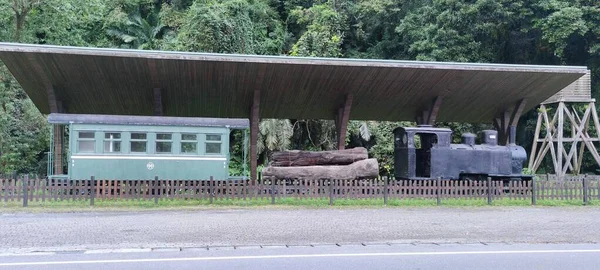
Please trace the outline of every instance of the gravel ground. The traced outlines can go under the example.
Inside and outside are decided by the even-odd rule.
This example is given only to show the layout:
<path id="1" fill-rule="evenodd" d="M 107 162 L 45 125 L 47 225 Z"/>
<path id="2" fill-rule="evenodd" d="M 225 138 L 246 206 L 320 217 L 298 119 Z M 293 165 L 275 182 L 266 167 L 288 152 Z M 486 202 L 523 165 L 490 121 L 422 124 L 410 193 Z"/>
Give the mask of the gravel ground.
<path id="1" fill-rule="evenodd" d="M 594 207 L 540 208 L 536 207 L 450 208 L 430 208 L 331 209 L 216 209 L 189 211 L 101 212 L 69 213 L 0 213 L 0 252 L 62 251 L 69 250 L 222 246 L 349 244 L 364 243 L 499 243 L 600 243 L 600 208 Z"/>

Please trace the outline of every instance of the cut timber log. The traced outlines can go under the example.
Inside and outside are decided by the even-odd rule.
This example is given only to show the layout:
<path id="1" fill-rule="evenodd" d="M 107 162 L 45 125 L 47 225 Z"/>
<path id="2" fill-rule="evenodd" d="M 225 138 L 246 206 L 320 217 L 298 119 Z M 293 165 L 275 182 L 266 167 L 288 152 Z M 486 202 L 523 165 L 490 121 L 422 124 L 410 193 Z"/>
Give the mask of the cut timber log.
<path id="1" fill-rule="evenodd" d="M 344 165 L 351 164 L 357 161 L 368 159 L 368 154 L 367 149 L 361 147 L 343 150 L 325 151 L 300 151 L 298 150 L 275 152 L 271 155 L 271 161 L 268 165 L 277 167 L 284 166 L 303 166 L 326 165 Z"/>
<path id="2" fill-rule="evenodd" d="M 274 167 L 270 166 L 263 169 L 262 174 L 263 178 L 290 179 L 330 179 L 343 180 L 350 179 L 373 178 L 378 176 L 379 170 L 377 159 L 367 159 L 358 161 L 349 165 L 312 166 L 288 167 Z"/>

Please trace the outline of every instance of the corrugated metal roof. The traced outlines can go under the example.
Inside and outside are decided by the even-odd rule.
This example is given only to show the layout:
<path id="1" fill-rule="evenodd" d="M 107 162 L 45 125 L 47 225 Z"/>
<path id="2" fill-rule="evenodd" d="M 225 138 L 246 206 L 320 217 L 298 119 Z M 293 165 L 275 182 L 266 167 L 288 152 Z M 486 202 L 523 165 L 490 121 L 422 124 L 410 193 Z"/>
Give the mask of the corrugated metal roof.
<path id="1" fill-rule="evenodd" d="M 349 119 L 360 120 L 414 120 L 436 95 L 443 97 L 437 121 L 488 122 L 523 98 L 527 99 L 526 111 L 533 108 L 585 74 L 587 67 L 513 65 L 377 60 L 310 58 L 170 52 L 47 46 L 0 43 L 0 57 L 42 113 L 50 113 L 48 94 L 45 85 L 52 85 L 56 95 L 68 113 L 86 114 L 153 115 L 153 88 L 161 88 L 164 116 L 249 118 L 254 90 L 261 89 L 259 118 L 322 119 L 333 119 L 349 93 L 354 96 Z"/>
<path id="2" fill-rule="evenodd" d="M 234 129 L 244 129 L 249 128 L 249 119 L 208 118 L 176 117 L 139 116 L 107 115 L 75 114 L 65 114 L 53 113 L 48 116 L 48 122 L 52 124 L 67 124 L 71 123 L 84 124 L 139 125 L 164 126 L 184 126 L 207 127 L 228 127 Z"/>

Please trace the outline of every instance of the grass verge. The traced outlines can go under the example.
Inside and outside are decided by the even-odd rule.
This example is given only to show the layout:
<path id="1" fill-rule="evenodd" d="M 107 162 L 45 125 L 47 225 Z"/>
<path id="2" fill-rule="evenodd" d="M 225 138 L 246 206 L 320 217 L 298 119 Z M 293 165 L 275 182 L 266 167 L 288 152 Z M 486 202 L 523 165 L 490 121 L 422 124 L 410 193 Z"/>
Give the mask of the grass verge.
<path id="1" fill-rule="evenodd" d="M 214 200 L 212 204 L 207 200 L 185 200 L 181 199 L 173 200 L 160 199 L 157 204 L 152 200 L 99 200 L 95 202 L 95 206 L 90 206 L 88 201 L 72 201 L 30 202 L 27 208 L 22 208 L 22 202 L 0 202 L 0 212 L 15 211 L 66 211 L 105 210 L 109 211 L 116 210 L 123 210 L 130 211 L 160 209 L 206 209 L 223 207 L 228 208 L 268 207 L 273 208 L 292 208 L 296 207 L 319 208 L 330 208 L 329 199 L 296 199 L 292 198 L 276 199 L 275 204 L 271 204 L 271 198 L 247 200 L 238 199 L 234 200 Z M 438 202 L 434 199 L 389 199 L 386 207 L 382 199 L 363 200 L 359 199 L 335 199 L 333 207 L 373 207 L 377 208 L 388 207 L 436 207 Z M 489 207 L 487 200 L 477 199 L 447 199 L 441 201 L 441 206 L 450 207 Z M 553 207 L 576 206 L 584 206 L 581 200 L 537 200 L 537 206 Z M 491 206 L 531 206 L 531 200 L 518 200 L 502 199 L 493 201 Z M 591 200 L 588 206 L 600 206 L 600 200 Z"/>

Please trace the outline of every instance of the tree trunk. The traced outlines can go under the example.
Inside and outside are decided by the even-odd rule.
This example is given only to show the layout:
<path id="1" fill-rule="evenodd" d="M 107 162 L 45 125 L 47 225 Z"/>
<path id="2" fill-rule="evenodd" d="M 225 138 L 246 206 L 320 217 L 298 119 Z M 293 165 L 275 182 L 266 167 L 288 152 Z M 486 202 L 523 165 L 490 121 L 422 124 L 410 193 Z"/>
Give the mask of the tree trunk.
<path id="1" fill-rule="evenodd" d="M 368 158 L 368 154 L 366 149 L 361 147 L 343 150 L 325 151 L 311 152 L 313 151 L 297 151 L 299 150 L 275 152 L 271 155 L 271 161 L 268 165 L 277 167 L 298 166 L 330 165 L 344 165 L 351 164 L 357 161 L 363 160 Z"/>
<path id="2" fill-rule="evenodd" d="M 19 42 L 21 38 L 21 34 L 25 21 L 25 15 L 15 13 L 15 27 L 14 40 L 15 42 Z"/>
<path id="3" fill-rule="evenodd" d="M 379 170 L 377 159 L 366 159 L 348 165 L 330 166 L 312 166 L 290 167 L 271 167 L 271 166 L 264 168 L 262 174 L 264 178 L 289 179 L 329 179 L 342 180 L 368 178 L 374 178 L 378 176 Z"/>

